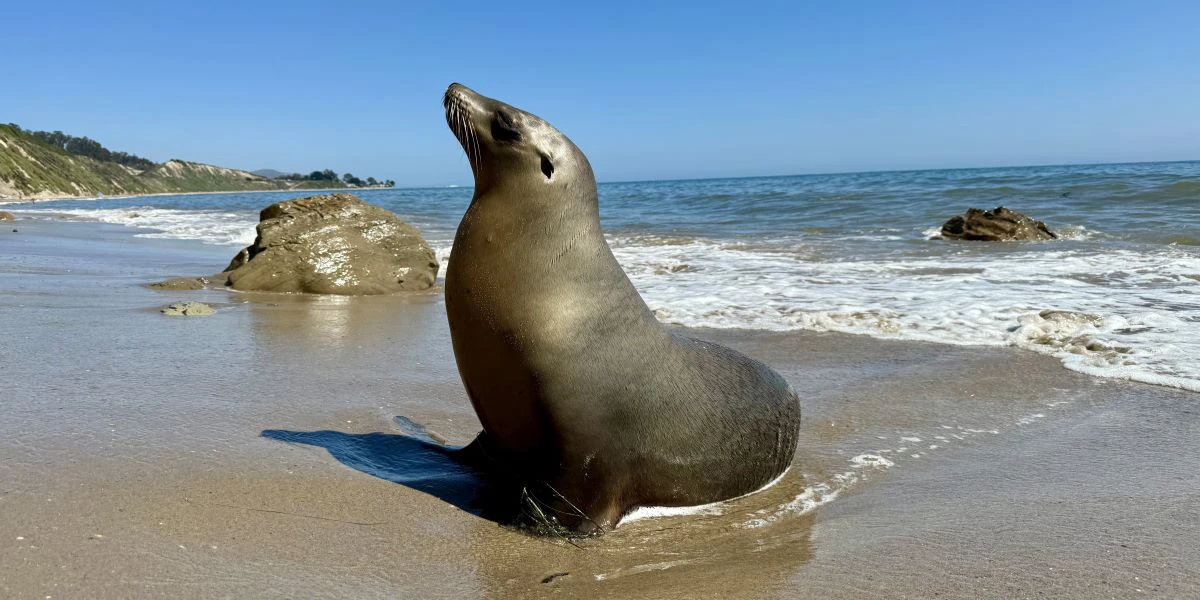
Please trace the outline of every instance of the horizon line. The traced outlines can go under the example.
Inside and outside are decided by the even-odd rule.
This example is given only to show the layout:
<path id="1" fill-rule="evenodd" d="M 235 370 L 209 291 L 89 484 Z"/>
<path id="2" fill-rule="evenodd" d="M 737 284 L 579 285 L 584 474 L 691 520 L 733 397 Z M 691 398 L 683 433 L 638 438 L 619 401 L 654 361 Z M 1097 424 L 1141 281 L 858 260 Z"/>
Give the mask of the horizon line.
<path id="1" fill-rule="evenodd" d="M 1198 163 L 1200 158 L 1190 159 L 1138 161 L 1059 163 L 958 167 L 884 169 L 832 171 L 801 173 L 758 175 L 632 179 L 596 181 L 598 185 L 671 182 L 736 180 L 799 177 L 814 177 L 838 175 L 863 175 L 893 173 L 911 173 L 945 171 L 967 171 L 976 170 L 1100 166 Z M 474 182 L 462 184 L 449 184 L 404 186 L 398 185 L 388 189 L 441 189 L 474 187 Z"/>

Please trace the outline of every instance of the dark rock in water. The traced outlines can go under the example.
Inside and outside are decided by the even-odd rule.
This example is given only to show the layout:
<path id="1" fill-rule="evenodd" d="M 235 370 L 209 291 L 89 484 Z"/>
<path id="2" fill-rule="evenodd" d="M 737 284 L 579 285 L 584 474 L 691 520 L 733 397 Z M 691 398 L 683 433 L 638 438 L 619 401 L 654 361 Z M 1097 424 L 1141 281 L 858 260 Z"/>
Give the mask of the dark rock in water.
<path id="1" fill-rule="evenodd" d="M 261 213 L 255 242 L 241 251 L 226 268 L 227 284 L 237 290 L 362 295 L 425 290 L 433 285 L 439 266 L 435 255 L 415 229 L 387 210 L 371 205 L 350 194 L 338 193 L 280 202 L 267 207 Z"/>
<path id="2" fill-rule="evenodd" d="M 15 215 L 9 212 L 5 211 L 0 211 L 0 221 L 12 221 L 16 220 Z"/>
<path id="3" fill-rule="evenodd" d="M 210 306 L 206 304 L 198 302 L 182 302 L 180 303 L 173 303 L 159 310 L 161 313 L 168 316 L 208 316 L 214 314 L 215 310 Z"/>
<path id="4" fill-rule="evenodd" d="M 984 210 L 973 208 L 968 209 L 964 216 L 955 216 L 943 224 L 940 234 L 940 238 L 958 240 L 999 241 L 1029 241 L 1057 239 L 1058 235 L 1048 229 L 1044 223 L 1003 207 L 998 207 L 992 210 Z"/>
<path id="5" fill-rule="evenodd" d="M 166 290 L 197 290 L 205 288 L 210 281 L 208 278 L 179 277 L 145 285 L 151 289 Z"/>

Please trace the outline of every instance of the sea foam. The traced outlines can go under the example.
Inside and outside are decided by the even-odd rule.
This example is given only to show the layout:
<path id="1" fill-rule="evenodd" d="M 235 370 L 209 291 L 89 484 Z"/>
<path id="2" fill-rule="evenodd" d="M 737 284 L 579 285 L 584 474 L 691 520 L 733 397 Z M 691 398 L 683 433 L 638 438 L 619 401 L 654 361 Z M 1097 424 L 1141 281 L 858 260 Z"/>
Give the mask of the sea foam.
<path id="1" fill-rule="evenodd" d="M 807 247 L 801 242 L 775 247 L 695 239 L 684 242 L 648 243 L 648 238 L 611 239 L 615 254 L 660 321 L 692 327 L 832 331 L 887 338 L 982 346 L 1016 346 L 1055 356 L 1068 368 L 1097 376 L 1112 377 L 1200 391 L 1200 303 L 1195 298 L 1195 282 L 1200 273 L 1200 254 L 1177 246 L 1160 246 L 1152 250 L 1083 251 L 1072 247 L 1034 246 L 1024 250 L 1007 247 L 1004 252 L 969 251 L 856 256 Z"/>
<path id="2" fill-rule="evenodd" d="M 925 240 L 918 229 L 907 242 L 897 242 L 894 229 L 879 230 L 874 236 L 858 232 L 848 236 L 778 235 L 772 238 L 727 240 L 690 235 L 619 234 L 608 236 L 615 255 L 652 310 L 663 322 L 690 327 L 825 331 L 963 345 L 1015 346 L 1058 357 L 1067 368 L 1089 374 L 1200 391 L 1200 305 L 1194 293 L 1200 277 L 1200 251 L 1187 245 L 1142 246 L 1082 244 L 1081 240 L 1103 233 L 1068 227 L 1076 241 L 1023 244 L 958 244 Z M 140 229 L 138 236 L 197 240 L 210 244 L 241 246 L 253 242 L 257 217 L 255 212 L 132 206 L 125 208 L 42 208 L 23 210 L 121 224 Z M 450 229 L 442 223 L 428 229 L 444 278 L 451 250 Z"/>
<path id="3" fill-rule="evenodd" d="M 144 230 L 134 236 L 148 238 L 194 240 L 215 245 L 244 246 L 254 242 L 258 217 L 256 213 L 213 210 L 187 210 L 160 208 L 149 206 L 134 206 L 126 208 L 103 209 L 73 208 L 22 209 L 22 212 L 37 215 L 51 215 L 123 225 Z"/>

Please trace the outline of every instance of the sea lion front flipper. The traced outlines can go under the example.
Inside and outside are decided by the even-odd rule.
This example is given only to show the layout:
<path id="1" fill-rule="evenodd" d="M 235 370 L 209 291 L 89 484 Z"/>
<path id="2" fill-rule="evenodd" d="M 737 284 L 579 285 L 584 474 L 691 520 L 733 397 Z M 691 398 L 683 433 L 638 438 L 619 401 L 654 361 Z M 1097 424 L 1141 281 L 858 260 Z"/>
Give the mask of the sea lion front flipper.
<path id="1" fill-rule="evenodd" d="M 445 437 L 404 416 L 396 416 L 392 419 L 402 433 L 418 440 L 431 448 L 439 451 L 463 465 L 479 471 L 489 470 L 490 466 L 494 464 L 494 449 L 487 437 L 485 432 L 480 432 L 472 442 L 465 446 L 459 447 L 451 446 Z"/>
<path id="2" fill-rule="evenodd" d="M 486 433 L 481 431 L 471 443 L 460 448 L 448 449 L 447 454 L 460 463 L 481 472 L 495 470 L 495 451 Z"/>
<path id="3" fill-rule="evenodd" d="M 393 420 L 397 427 L 405 434 L 428 444 L 443 447 L 447 446 L 447 440 L 442 436 L 429 430 L 424 426 L 404 416 L 395 416 Z"/>

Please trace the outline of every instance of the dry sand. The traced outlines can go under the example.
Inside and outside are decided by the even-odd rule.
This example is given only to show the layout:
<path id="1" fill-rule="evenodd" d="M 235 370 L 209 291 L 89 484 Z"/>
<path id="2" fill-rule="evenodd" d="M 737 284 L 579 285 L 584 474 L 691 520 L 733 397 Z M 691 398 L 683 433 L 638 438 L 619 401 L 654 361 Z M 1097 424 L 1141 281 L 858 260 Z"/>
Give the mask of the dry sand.
<path id="1" fill-rule="evenodd" d="M 1200 444 L 1196 394 L 1089 377 L 1064 370 L 1055 360 L 1026 352 L 885 341 L 836 334 L 699 331 L 692 333 L 739 348 L 776 366 L 800 392 L 805 412 L 797 461 L 780 485 L 709 514 L 631 521 L 602 538 L 575 542 L 527 537 L 472 513 L 473 478 L 401 434 L 392 418 L 403 414 L 462 444 L 479 429 L 455 372 L 442 303 L 438 295 L 352 299 L 147 290 L 139 284 L 224 263 L 228 250 L 153 240 L 132 242 L 117 229 L 86 223 L 31 222 L 0 238 L 0 408 L 0 596 L 7 598 L 251 597 L 256 598 L 847 598 L 1200 597 L 1200 478 L 1193 464 Z M 206 301 L 219 311 L 202 318 L 163 318 L 157 307 L 178 300 Z"/>

